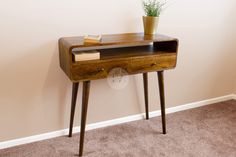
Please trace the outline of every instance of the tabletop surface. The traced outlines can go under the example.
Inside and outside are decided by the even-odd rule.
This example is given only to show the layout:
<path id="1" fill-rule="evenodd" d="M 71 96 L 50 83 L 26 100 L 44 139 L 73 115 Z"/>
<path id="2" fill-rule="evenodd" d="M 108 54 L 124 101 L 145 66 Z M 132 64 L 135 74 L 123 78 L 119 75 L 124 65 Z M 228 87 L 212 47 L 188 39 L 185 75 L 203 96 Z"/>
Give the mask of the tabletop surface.
<path id="1" fill-rule="evenodd" d="M 64 37 L 60 39 L 65 45 L 68 48 L 76 48 L 80 49 L 87 48 L 91 48 L 105 46 L 119 46 L 123 45 L 130 46 L 134 46 L 138 44 L 144 44 L 144 45 L 151 42 L 156 42 L 173 41 L 177 41 L 177 39 L 175 38 L 170 37 L 158 34 L 150 35 L 145 35 L 142 33 L 128 33 L 124 34 L 116 34 L 106 35 L 102 35 L 102 39 L 100 43 L 96 44 L 88 44 L 84 43 L 84 36 L 70 37 Z"/>

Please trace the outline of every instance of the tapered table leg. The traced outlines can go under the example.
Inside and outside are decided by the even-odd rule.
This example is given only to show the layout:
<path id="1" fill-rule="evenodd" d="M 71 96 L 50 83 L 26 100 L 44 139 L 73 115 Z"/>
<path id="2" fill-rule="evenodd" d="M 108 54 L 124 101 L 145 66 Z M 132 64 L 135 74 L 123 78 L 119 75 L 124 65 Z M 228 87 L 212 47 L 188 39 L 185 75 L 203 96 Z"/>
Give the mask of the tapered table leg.
<path id="1" fill-rule="evenodd" d="M 164 73 L 165 72 L 161 71 L 156 72 L 158 73 L 158 80 L 159 86 L 160 100 L 161 108 L 162 124 L 163 134 L 166 134 L 166 125 L 165 110 L 165 101 L 164 86 Z"/>
<path id="2" fill-rule="evenodd" d="M 73 83 L 72 92 L 71 108 L 70 119 L 69 133 L 69 137 L 72 137 L 73 126 L 74 118 L 75 111 L 76 105 L 77 94 L 78 92 L 79 83 Z"/>
<path id="3" fill-rule="evenodd" d="M 148 96 L 148 73 L 143 73 L 143 77 L 144 91 L 145 101 L 145 105 L 146 119 L 149 119 L 149 111 Z"/>
<path id="4" fill-rule="evenodd" d="M 83 88 L 82 103 L 81 119 L 80 137 L 80 141 L 79 152 L 79 156 L 82 156 L 83 154 L 83 152 L 84 138 L 86 123 L 87 112 L 88 104 L 89 95 L 90 85 L 90 81 L 85 81 L 83 84 Z"/>

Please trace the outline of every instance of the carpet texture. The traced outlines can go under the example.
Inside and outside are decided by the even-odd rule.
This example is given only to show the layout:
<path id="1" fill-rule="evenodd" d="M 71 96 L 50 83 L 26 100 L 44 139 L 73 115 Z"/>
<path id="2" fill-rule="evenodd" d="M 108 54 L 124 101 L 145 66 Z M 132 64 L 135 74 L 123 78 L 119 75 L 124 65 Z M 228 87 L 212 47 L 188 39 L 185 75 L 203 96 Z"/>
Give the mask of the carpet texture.
<path id="1" fill-rule="evenodd" d="M 236 100 L 232 100 L 198 108 L 175 113 L 167 115 L 167 134 L 163 135 L 161 132 L 161 118 L 159 117 L 148 120 L 142 120 L 115 126 L 98 129 L 86 132 L 85 136 L 84 157 L 236 157 Z M 73 157 L 78 156 L 78 151 L 79 135 L 75 134 L 71 139 L 65 136 L 52 139 L 0 150 L 0 157 Z"/>

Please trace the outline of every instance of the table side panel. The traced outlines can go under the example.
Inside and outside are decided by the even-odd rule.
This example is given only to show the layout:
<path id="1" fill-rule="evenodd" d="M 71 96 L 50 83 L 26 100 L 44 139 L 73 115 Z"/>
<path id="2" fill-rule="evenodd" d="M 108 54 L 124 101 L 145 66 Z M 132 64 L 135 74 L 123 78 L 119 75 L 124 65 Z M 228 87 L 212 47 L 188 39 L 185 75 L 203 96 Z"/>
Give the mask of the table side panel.
<path id="1" fill-rule="evenodd" d="M 60 38 L 58 42 L 59 44 L 59 56 L 60 66 L 61 68 L 70 79 L 71 79 L 71 70 L 72 60 L 72 56 L 71 49 L 63 38 L 61 38 L 61 40 Z"/>

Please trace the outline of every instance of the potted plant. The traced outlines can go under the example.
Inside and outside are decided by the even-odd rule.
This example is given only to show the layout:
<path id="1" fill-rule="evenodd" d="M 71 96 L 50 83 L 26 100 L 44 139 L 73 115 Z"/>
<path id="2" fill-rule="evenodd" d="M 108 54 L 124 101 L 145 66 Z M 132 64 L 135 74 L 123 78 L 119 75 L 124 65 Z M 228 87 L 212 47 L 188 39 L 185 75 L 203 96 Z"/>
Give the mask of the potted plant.
<path id="1" fill-rule="evenodd" d="M 145 16 L 143 16 L 144 33 L 145 34 L 155 34 L 157 29 L 159 18 L 160 15 L 163 9 L 163 7 L 165 4 L 166 3 L 159 1 L 161 0 L 143 0 L 143 7 L 145 14 Z"/>

